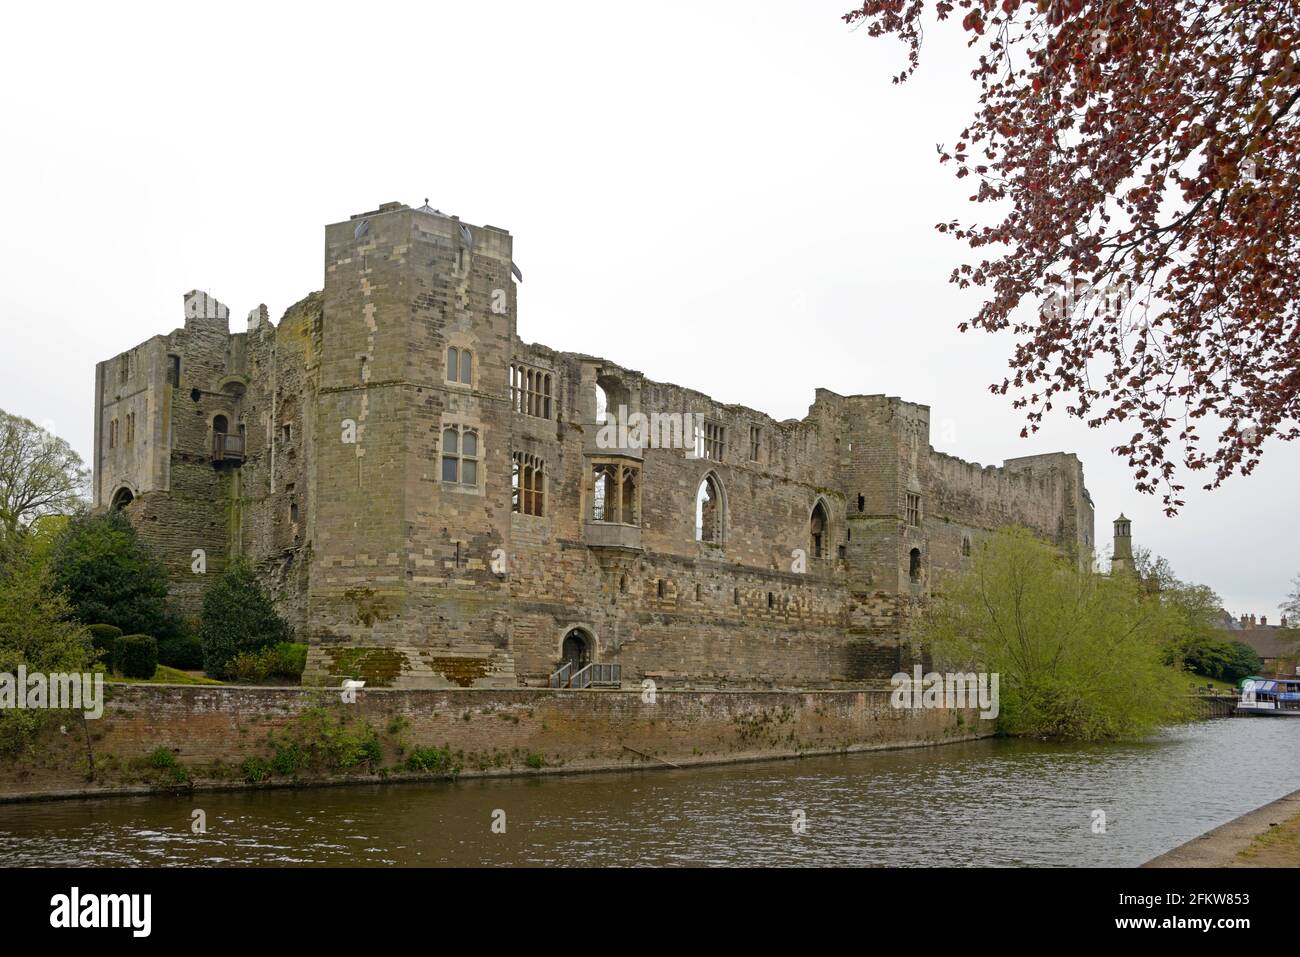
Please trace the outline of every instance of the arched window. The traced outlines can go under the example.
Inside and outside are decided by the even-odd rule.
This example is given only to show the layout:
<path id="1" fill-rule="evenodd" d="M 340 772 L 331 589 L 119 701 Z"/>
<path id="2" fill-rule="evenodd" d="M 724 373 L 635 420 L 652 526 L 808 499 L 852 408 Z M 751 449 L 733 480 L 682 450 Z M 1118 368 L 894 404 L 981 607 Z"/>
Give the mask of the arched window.
<path id="1" fill-rule="evenodd" d="M 964 535 L 962 539 L 961 550 L 962 557 L 969 557 L 971 553 L 971 543 L 969 535 Z"/>
<path id="2" fill-rule="evenodd" d="M 595 401 L 596 405 L 595 418 L 596 423 L 605 423 L 608 412 L 608 397 L 606 391 L 601 385 L 597 384 L 595 388 Z"/>
<path id="3" fill-rule="evenodd" d="M 213 430 L 215 434 L 220 435 L 228 434 L 229 429 L 228 420 L 226 416 L 222 415 L 216 415 L 213 420 Z"/>
<path id="4" fill-rule="evenodd" d="M 472 350 L 449 347 L 447 351 L 446 382 L 457 382 L 467 385 L 472 384 Z"/>
<path id="5" fill-rule="evenodd" d="M 914 548 L 910 550 L 909 567 L 909 574 L 910 580 L 914 583 L 919 583 L 921 579 L 921 554 L 919 548 Z"/>
<path id="6" fill-rule="evenodd" d="M 133 495 L 128 488 L 124 487 L 115 492 L 111 502 L 111 509 L 121 511 L 133 501 Z"/>
<path id="7" fill-rule="evenodd" d="M 810 521 L 810 525 L 812 552 L 813 557 L 822 558 L 826 556 L 827 540 L 827 535 L 829 524 L 828 516 L 823 502 L 819 500 L 814 507 Z"/>
<path id="8" fill-rule="evenodd" d="M 530 453 L 515 452 L 513 456 L 512 487 L 512 510 L 518 513 L 539 516 L 544 515 L 544 462 Z"/>
<path id="9" fill-rule="evenodd" d="M 714 474 L 709 473 L 701 482 L 697 490 L 695 509 L 696 541 L 718 545 L 723 544 L 723 505 L 721 488 Z"/>

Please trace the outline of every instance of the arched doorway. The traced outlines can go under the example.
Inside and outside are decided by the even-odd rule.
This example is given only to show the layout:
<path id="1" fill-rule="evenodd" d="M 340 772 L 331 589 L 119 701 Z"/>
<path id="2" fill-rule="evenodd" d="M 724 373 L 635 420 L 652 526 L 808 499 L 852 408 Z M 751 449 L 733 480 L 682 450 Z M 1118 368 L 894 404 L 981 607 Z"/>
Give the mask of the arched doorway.
<path id="1" fill-rule="evenodd" d="M 134 497 L 130 489 L 126 487 L 121 487 L 114 495 L 111 501 L 111 509 L 120 511 L 132 502 Z"/>
<path id="2" fill-rule="evenodd" d="M 561 650 L 563 662 L 570 664 L 575 672 L 590 663 L 592 642 L 590 637 L 583 629 L 573 628 L 564 637 Z"/>

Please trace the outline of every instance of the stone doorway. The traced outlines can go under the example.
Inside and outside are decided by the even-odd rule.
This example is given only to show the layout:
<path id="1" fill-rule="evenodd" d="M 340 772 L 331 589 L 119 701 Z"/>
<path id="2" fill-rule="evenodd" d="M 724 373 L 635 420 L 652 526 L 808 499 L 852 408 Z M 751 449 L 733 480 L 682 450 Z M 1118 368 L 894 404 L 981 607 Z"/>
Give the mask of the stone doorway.
<path id="1" fill-rule="evenodd" d="M 571 665 L 574 673 L 591 662 L 591 639 L 583 630 L 575 628 L 569 631 L 563 640 L 562 647 L 562 661 Z"/>

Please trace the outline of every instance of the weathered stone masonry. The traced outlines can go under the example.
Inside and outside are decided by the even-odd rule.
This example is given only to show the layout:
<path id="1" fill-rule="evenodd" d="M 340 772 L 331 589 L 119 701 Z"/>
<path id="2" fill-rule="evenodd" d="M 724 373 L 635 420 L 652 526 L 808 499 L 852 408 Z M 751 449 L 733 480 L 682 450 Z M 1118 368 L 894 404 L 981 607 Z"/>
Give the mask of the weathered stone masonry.
<path id="1" fill-rule="evenodd" d="M 805 419 L 779 421 L 588 355 L 558 352 L 517 338 L 512 236 L 500 229 L 394 203 L 326 228 L 325 287 L 289 309 L 277 327 L 261 307 L 250 314 L 247 333 L 230 334 L 227 308 L 201 291 L 185 296 L 185 326 L 97 366 L 95 504 L 123 507 L 167 564 L 181 606 L 196 614 L 206 586 L 232 556 L 248 557 L 311 650 L 307 677 L 318 682 L 360 672 L 374 687 L 494 687 L 543 684 L 564 660 L 620 664 L 625 685 L 651 676 L 662 686 L 829 686 L 884 677 L 912 663 L 907 620 L 995 528 L 1023 524 L 1083 563 L 1093 554 L 1093 508 L 1076 455 L 1056 452 L 980 468 L 931 448 L 928 407 L 878 395 L 842 396 L 820 388 Z M 638 414 L 700 416 L 675 447 L 609 448 L 600 427 Z M 193 572 L 196 548 L 206 556 L 206 575 Z"/>

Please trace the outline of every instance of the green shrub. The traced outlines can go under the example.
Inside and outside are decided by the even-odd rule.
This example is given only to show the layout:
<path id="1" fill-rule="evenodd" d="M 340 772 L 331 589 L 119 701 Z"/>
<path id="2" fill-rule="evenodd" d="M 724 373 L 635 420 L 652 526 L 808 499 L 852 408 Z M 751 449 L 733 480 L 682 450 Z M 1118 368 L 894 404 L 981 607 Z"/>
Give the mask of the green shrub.
<path id="1" fill-rule="evenodd" d="M 530 768 L 539 769 L 545 766 L 545 759 L 542 755 L 535 753 L 529 753 L 526 759 L 526 763 Z"/>
<path id="2" fill-rule="evenodd" d="M 151 768 L 161 770 L 172 768 L 177 765 L 174 753 L 170 749 L 163 747 L 159 747 L 149 754 L 146 758 L 147 763 Z"/>
<path id="3" fill-rule="evenodd" d="M 148 680 L 153 678 L 157 668 L 159 655 L 157 642 L 153 637 L 146 635 L 124 635 L 114 640 L 112 661 L 114 670 L 125 677 Z"/>
<path id="4" fill-rule="evenodd" d="M 288 775 L 295 772 L 305 765 L 308 756 L 295 744 L 277 745 L 275 754 L 271 762 L 272 767 L 276 773 Z"/>
<path id="5" fill-rule="evenodd" d="M 407 770 L 417 772 L 436 772 L 449 769 L 451 762 L 451 756 L 449 752 L 433 747 L 417 747 L 407 759 L 405 766 Z"/>
<path id="6" fill-rule="evenodd" d="M 269 664 L 265 655 L 261 652 L 247 652 L 236 655 L 228 661 L 225 668 L 227 677 L 236 681 L 248 683 L 256 683 L 264 681 L 269 676 Z"/>
<path id="7" fill-rule="evenodd" d="M 205 672 L 214 677 L 223 678 L 231 675 L 229 663 L 241 655 L 256 652 L 291 638 L 289 626 L 277 613 L 246 562 L 236 561 L 230 565 L 204 598 L 200 630 Z"/>
<path id="8" fill-rule="evenodd" d="M 144 763 L 148 771 L 144 779 L 157 785 L 176 788 L 192 786 L 191 778 L 188 770 L 178 763 L 172 751 L 165 747 L 159 747 L 145 756 Z"/>
<path id="9" fill-rule="evenodd" d="M 228 674 L 237 681 L 256 683 L 272 678 L 299 683 L 306 663 L 307 645 L 282 642 L 275 645 L 251 652 L 241 653 L 228 661 L 226 667 Z"/>
<path id="10" fill-rule="evenodd" d="M 52 567 L 57 584 L 66 594 L 79 621 L 105 623 L 118 627 L 125 633 L 145 633 L 157 636 L 170 636 L 178 633 L 180 621 L 167 605 L 168 579 L 162 566 L 139 538 L 134 527 L 122 511 L 114 510 L 99 514 L 82 514 L 73 518 L 53 548 Z"/>
<path id="11" fill-rule="evenodd" d="M 113 625 L 101 624 L 95 624 L 86 626 L 91 638 L 92 645 L 100 661 L 111 664 L 114 641 L 123 635 L 122 630 Z"/>
<path id="12" fill-rule="evenodd" d="M 268 649 L 271 659 L 270 675 L 274 677 L 299 681 L 306 666 L 308 646 L 302 643 L 280 642 Z"/>
<path id="13" fill-rule="evenodd" d="M 159 663 L 180 670 L 197 670 L 203 667 L 203 654 L 201 642 L 196 635 L 188 634 L 160 639 L 158 645 Z"/>
<path id="14" fill-rule="evenodd" d="M 251 757 L 244 760 L 240 765 L 240 769 L 246 781 L 253 783 L 258 783 L 269 779 L 273 770 L 271 764 L 264 759 L 257 757 Z"/>

